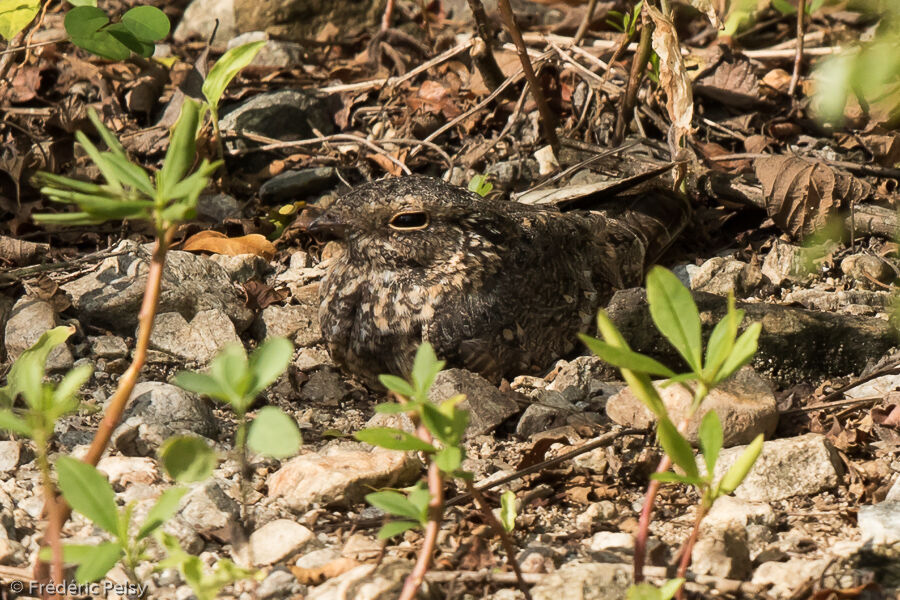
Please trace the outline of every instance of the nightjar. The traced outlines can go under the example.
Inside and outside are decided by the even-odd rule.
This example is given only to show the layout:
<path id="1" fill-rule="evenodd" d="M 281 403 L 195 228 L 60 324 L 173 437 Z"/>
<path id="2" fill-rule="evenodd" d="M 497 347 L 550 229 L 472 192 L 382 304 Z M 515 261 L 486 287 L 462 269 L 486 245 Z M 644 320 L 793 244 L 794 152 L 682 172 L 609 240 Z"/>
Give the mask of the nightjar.
<path id="1" fill-rule="evenodd" d="M 310 224 L 307 231 L 328 233 L 343 240 L 345 249 L 334 258 L 321 287 L 320 321 L 322 333 L 333 359 L 371 384 L 382 373 L 408 375 L 416 349 L 422 341 L 428 341 L 449 365 L 480 373 L 493 381 L 542 369 L 577 346 L 576 332 L 589 331 L 598 308 L 618 289 L 638 285 L 646 268 L 670 243 L 686 223 L 687 205 L 681 198 L 664 192 L 627 198 L 612 211 L 568 212 L 482 197 L 438 179 L 411 175 L 363 184 L 338 199 Z"/>

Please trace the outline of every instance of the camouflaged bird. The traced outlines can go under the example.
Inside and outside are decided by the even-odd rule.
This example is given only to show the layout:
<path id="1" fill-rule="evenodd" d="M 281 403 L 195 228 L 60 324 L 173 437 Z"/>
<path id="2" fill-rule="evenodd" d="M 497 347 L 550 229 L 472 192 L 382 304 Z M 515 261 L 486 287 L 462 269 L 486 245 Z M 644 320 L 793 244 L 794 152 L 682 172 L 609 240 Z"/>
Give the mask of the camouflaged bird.
<path id="1" fill-rule="evenodd" d="M 321 286 L 320 325 L 332 358 L 347 369 L 373 383 L 381 373 L 408 375 L 416 349 L 425 340 L 447 364 L 480 373 L 493 381 L 541 369 L 573 350 L 578 342 L 576 334 L 590 329 L 597 310 L 617 289 L 638 285 L 649 261 L 655 260 L 686 223 L 686 203 L 663 193 L 661 202 L 639 197 L 636 203 L 648 205 L 651 210 L 619 209 L 618 214 L 580 211 L 568 212 L 481 197 L 438 179 L 414 176 L 377 181 L 359 186 L 338 199 L 310 224 L 307 231 L 328 233 L 343 240 L 346 248 L 334 260 Z"/>

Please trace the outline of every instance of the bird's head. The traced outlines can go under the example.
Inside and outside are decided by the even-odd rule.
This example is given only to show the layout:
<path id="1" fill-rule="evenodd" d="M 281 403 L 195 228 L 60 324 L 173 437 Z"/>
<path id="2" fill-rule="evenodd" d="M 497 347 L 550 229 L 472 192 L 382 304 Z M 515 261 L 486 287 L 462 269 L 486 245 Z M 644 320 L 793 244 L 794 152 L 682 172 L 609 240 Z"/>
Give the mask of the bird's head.
<path id="1" fill-rule="evenodd" d="M 495 202 L 486 200 L 464 189 L 431 177 L 411 176 L 377 181 L 357 187 L 338 199 L 307 226 L 307 232 L 327 234 L 345 241 L 350 261 L 364 261 L 390 268 L 432 268 L 442 265 L 463 267 L 474 256 L 495 251 L 503 242 L 508 220 Z"/>

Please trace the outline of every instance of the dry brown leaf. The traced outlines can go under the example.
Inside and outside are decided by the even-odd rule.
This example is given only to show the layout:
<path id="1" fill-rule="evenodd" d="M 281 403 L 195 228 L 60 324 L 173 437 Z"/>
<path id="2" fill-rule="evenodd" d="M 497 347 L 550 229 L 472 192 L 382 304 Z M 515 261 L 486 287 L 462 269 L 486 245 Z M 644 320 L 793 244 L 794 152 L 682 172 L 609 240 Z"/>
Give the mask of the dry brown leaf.
<path id="1" fill-rule="evenodd" d="M 188 251 L 204 251 L 219 254 L 234 256 L 244 254 L 252 254 L 271 261 L 274 257 L 276 250 L 273 244 L 260 234 L 251 234 L 239 237 L 229 238 L 220 232 L 212 231 L 201 231 L 186 239 L 181 250 Z"/>
<path id="2" fill-rule="evenodd" d="M 295 566 L 290 567 L 291 572 L 301 584 L 308 585 L 318 585 L 331 578 L 336 577 L 362 564 L 350 558 L 342 557 L 330 562 L 320 567 L 312 568 L 306 568 Z"/>
<path id="3" fill-rule="evenodd" d="M 0 260 L 8 264 L 19 266 L 34 264 L 40 261 L 48 256 L 50 248 L 49 244 L 26 241 L 7 236 L 0 235 Z"/>
<path id="4" fill-rule="evenodd" d="M 767 204 L 767 212 L 777 226 L 790 235 L 801 238 L 810 235 L 823 228 L 831 216 L 836 214 L 839 209 L 849 206 L 872 192 L 870 186 L 849 174 L 834 169 L 820 162 L 789 156 L 769 156 L 755 160 L 754 164 L 756 175 L 763 186 Z"/>
<path id="5" fill-rule="evenodd" d="M 716 46 L 718 55 L 712 62 L 711 66 L 703 71 L 694 81 L 694 92 L 727 105 L 742 108 L 748 108 L 753 106 L 760 100 L 759 91 L 759 81 L 754 68 L 749 59 L 742 54 L 734 54 L 724 46 Z"/>
<path id="6" fill-rule="evenodd" d="M 367 157 L 374 162 L 391 175 L 398 177 L 404 174 L 403 169 L 396 163 L 383 154 L 373 152 L 366 155 Z M 408 151 L 404 149 L 396 152 L 392 152 L 391 156 L 398 159 L 401 162 L 403 162 Z"/>
<path id="7" fill-rule="evenodd" d="M 690 137 L 693 112 L 693 99 L 690 80 L 687 74 L 675 28 L 671 21 L 657 9 L 645 3 L 644 9 L 653 21 L 655 26 L 652 36 L 652 46 L 660 59 L 660 85 L 666 94 L 666 107 L 672 128 L 669 138 L 670 150 L 674 157 L 683 146 L 682 139 Z"/>
<path id="8" fill-rule="evenodd" d="M 761 83 L 780 93 L 787 93 L 792 75 L 783 69 L 777 68 L 767 72 L 762 79 Z"/>
<path id="9" fill-rule="evenodd" d="M 290 293 L 288 288 L 275 288 L 255 279 L 251 279 L 242 285 L 247 297 L 247 307 L 253 310 L 262 309 L 268 306 L 282 301 L 287 298 Z"/>
<path id="10" fill-rule="evenodd" d="M 709 164 L 712 169 L 720 170 L 735 173 L 739 173 L 749 169 L 751 164 L 749 159 L 743 158 L 728 160 L 712 160 L 718 157 L 733 154 L 733 152 L 714 142 L 697 142 L 696 145 L 702 155 L 709 160 Z"/>

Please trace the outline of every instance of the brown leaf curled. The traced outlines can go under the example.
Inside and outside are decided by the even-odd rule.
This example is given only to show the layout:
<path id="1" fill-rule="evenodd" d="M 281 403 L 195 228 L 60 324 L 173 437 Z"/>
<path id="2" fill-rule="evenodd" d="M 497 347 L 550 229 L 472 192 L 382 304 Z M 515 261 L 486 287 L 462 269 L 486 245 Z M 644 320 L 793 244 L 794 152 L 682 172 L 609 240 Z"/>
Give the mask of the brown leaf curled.
<path id="1" fill-rule="evenodd" d="M 767 205 L 767 212 L 779 228 L 792 236 L 802 238 L 812 234 L 824 227 L 830 217 L 868 195 L 872 188 L 866 183 L 849 174 L 832 168 L 821 162 L 790 156 L 767 156 L 756 160 L 754 164 L 756 175 L 763 187 Z"/>

